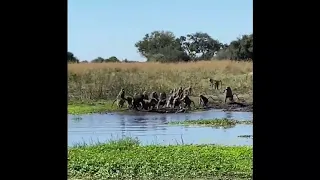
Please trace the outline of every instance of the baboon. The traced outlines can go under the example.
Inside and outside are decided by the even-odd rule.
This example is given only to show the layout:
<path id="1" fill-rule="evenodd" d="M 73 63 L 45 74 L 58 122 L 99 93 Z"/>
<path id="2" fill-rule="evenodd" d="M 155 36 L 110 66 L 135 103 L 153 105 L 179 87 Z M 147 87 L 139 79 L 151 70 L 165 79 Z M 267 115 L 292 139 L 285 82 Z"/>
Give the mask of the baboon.
<path id="1" fill-rule="evenodd" d="M 190 108 L 192 107 L 190 106 L 192 102 L 195 108 L 195 104 L 194 101 L 191 100 L 188 95 L 184 95 L 181 99 L 182 100 L 180 101 L 185 103 L 185 107 Z"/>
<path id="2" fill-rule="evenodd" d="M 117 100 L 117 104 L 120 105 L 118 107 L 122 106 L 120 107 L 122 107 L 124 103 L 123 101 L 127 100 L 125 98 L 125 90 L 122 88 L 119 92 L 116 98 L 113 102 L 112 105 L 113 107 L 113 105 Z M 121 101 L 118 100 L 123 100 Z"/>
<path id="3" fill-rule="evenodd" d="M 171 96 L 176 97 L 178 93 L 177 91 L 173 91 L 170 95 Z"/>
<path id="4" fill-rule="evenodd" d="M 177 105 L 181 110 L 181 101 L 179 97 L 178 96 L 174 98 L 173 97 L 172 106 L 170 107 L 175 108 Z M 169 104 L 169 101 L 168 102 Z"/>
<path id="5" fill-rule="evenodd" d="M 155 98 L 158 102 L 159 98 L 157 92 L 155 92 L 155 91 L 150 94 L 150 99 Z"/>
<path id="6" fill-rule="evenodd" d="M 160 100 L 163 100 L 167 98 L 167 97 L 165 92 L 161 92 L 163 93 L 160 93 L 160 98 L 159 96 Z"/>
<path id="7" fill-rule="evenodd" d="M 180 99 L 183 95 L 183 88 L 181 86 L 178 90 L 177 94 L 179 98 L 180 96 Z"/>
<path id="8" fill-rule="evenodd" d="M 199 105 L 201 106 L 202 104 L 203 107 L 207 107 L 209 100 L 208 98 L 201 94 L 199 96 Z M 214 100 L 210 95 L 209 98 L 212 98 Z"/>
<path id="9" fill-rule="evenodd" d="M 158 101 L 154 98 L 153 98 L 149 100 L 145 100 L 144 98 L 143 102 L 144 100 L 143 109 L 147 110 L 151 110 L 155 108 L 157 104 Z"/>
<path id="10" fill-rule="evenodd" d="M 144 101 L 145 100 L 149 100 L 148 96 L 146 91 L 145 90 L 142 94 L 143 96 Z"/>
<path id="11" fill-rule="evenodd" d="M 227 99 L 228 99 L 232 102 L 234 102 L 234 97 L 233 99 L 234 93 L 233 95 L 232 91 L 230 87 L 228 87 L 222 92 L 225 93 L 225 104 Z M 238 96 L 237 98 L 239 99 Z"/>
<path id="12" fill-rule="evenodd" d="M 184 94 L 188 94 L 186 95 L 190 96 L 192 92 L 192 90 L 191 86 L 188 87 L 184 89 Z"/>
<path id="13" fill-rule="evenodd" d="M 222 87 L 222 82 L 221 80 L 216 80 L 209 78 L 210 86 L 213 88 L 218 90 L 219 88 L 219 85 L 221 85 L 220 87 Z"/>
<path id="14" fill-rule="evenodd" d="M 143 108 L 144 106 L 144 95 L 142 94 L 137 94 L 139 95 L 135 95 L 133 98 L 133 100 L 132 104 L 134 109 L 137 110 L 139 109 L 137 108 L 141 105 Z"/>
<path id="15" fill-rule="evenodd" d="M 165 92 L 161 93 L 160 91 L 159 97 L 158 104 L 157 102 L 157 107 L 155 108 L 159 109 L 160 104 L 162 107 L 166 105 L 166 93 Z"/>
<path id="16" fill-rule="evenodd" d="M 132 108 L 133 98 L 131 96 L 127 96 L 126 98 L 127 104 L 127 108 L 131 109 Z"/>
<path id="17" fill-rule="evenodd" d="M 125 99 L 125 90 L 122 88 L 118 94 L 117 97 L 117 99 L 122 98 L 120 99 Z"/>
<path id="18" fill-rule="evenodd" d="M 117 106 L 118 108 L 122 108 L 124 104 L 126 101 L 123 99 L 117 99 L 114 101 L 113 102 L 111 107 L 113 107 L 115 101 L 117 101 Z"/>
<path id="19" fill-rule="evenodd" d="M 169 97 L 167 101 L 166 107 L 172 107 L 174 99 L 178 97 L 179 96 L 175 96 L 177 95 L 174 91 Z"/>

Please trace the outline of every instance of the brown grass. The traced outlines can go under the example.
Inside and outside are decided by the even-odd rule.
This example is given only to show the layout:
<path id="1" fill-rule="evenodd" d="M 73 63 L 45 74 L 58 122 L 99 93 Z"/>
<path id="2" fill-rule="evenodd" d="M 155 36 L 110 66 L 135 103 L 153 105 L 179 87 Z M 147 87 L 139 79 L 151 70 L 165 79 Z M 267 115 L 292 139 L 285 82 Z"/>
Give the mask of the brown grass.
<path id="1" fill-rule="evenodd" d="M 235 62 L 228 60 L 222 60 L 220 61 L 204 61 L 188 63 L 169 63 L 165 64 L 159 63 L 99 63 L 77 64 L 69 64 L 68 67 L 69 77 L 68 81 L 69 97 L 69 101 L 76 101 L 80 100 L 84 101 L 106 99 L 114 98 L 118 92 L 122 87 L 126 89 L 128 93 L 132 95 L 134 92 L 151 91 L 163 91 L 168 92 L 173 88 L 183 86 L 183 87 L 192 86 L 195 94 L 201 93 L 210 94 L 221 94 L 221 91 L 214 91 L 209 88 L 208 78 L 222 80 L 224 87 L 229 86 L 237 93 L 249 95 L 252 91 L 252 78 L 248 76 L 248 73 L 252 72 L 252 62 Z"/>

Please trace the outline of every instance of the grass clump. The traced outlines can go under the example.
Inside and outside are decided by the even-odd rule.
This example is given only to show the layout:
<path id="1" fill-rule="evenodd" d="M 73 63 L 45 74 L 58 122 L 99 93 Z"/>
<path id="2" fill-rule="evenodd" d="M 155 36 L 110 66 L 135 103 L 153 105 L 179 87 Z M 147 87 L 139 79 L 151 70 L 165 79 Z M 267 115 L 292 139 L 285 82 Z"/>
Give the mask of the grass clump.
<path id="1" fill-rule="evenodd" d="M 108 143 L 89 146 L 84 145 L 75 147 L 68 149 L 68 179 L 146 179 L 174 179 L 181 178 L 185 179 L 199 178 L 240 179 L 252 179 L 252 146 L 239 146 L 231 147 L 211 145 L 175 145 L 163 146 L 157 145 L 141 146 L 136 139 L 126 138 L 119 141 L 112 141 Z"/>
<path id="2" fill-rule="evenodd" d="M 132 95 L 136 92 L 141 92 L 146 91 L 149 93 L 153 91 L 163 91 L 168 93 L 173 88 L 192 86 L 193 90 L 193 95 L 204 94 L 216 95 L 221 95 L 221 91 L 214 91 L 209 88 L 208 78 L 212 78 L 222 80 L 224 86 L 230 86 L 233 90 L 241 98 L 248 101 L 252 101 L 252 78 L 249 74 L 252 70 L 252 62 L 235 62 L 227 60 L 222 60 L 218 61 L 204 61 L 185 63 L 153 63 L 149 62 L 143 63 L 99 63 L 77 64 L 68 64 L 68 98 L 69 102 L 79 101 L 90 102 L 88 101 L 112 100 L 116 97 L 121 88 L 126 89 L 127 95 Z"/>
<path id="3" fill-rule="evenodd" d="M 96 102 L 86 102 L 88 103 L 80 102 L 69 102 L 68 107 L 68 114 L 74 114 L 72 115 L 81 114 L 100 113 L 114 111 L 122 111 L 119 109 L 117 109 L 116 102 L 112 107 L 112 101 L 100 101 Z"/>
<path id="4" fill-rule="evenodd" d="M 237 137 L 246 138 L 253 138 L 253 135 L 240 135 Z"/>
<path id="5" fill-rule="evenodd" d="M 217 119 L 213 119 L 203 120 L 204 119 L 195 120 L 177 121 L 179 122 L 173 121 L 168 123 L 170 124 L 187 125 L 201 125 L 205 126 L 222 127 L 231 127 L 236 125 L 237 124 L 252 124 L 252 121 L 249 120 L 243 121 L 234 120 L 225 118 L 221 119 L 219 119 L 215 118 Z"/>

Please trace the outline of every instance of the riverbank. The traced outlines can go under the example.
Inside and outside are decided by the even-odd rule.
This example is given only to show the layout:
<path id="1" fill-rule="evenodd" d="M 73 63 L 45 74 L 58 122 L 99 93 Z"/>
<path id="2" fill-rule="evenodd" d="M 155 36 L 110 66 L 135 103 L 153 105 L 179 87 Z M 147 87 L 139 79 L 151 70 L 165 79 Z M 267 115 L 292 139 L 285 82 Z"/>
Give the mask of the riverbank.
<path id="1" fill-rule="evenodd" d="M 81 103 L 69 103 L 68 106 L 68 114 L 77 115 L 85 114 L 100 113 L 120 112 L 131 111 L 126 108 L 126 106 L 119 110 L 115 104 L 112 108 L 112 102 L 108 101 L 104 101 L 106 102 L 94 102 L 89 104 Z M 206 110 L 215 109 L 222 109 L 225 111 L 249 112 L 253 112 L 253 107 L 252 102 L 245 107 L 240 107 L 236 105 L 224 104 L 214 104 L 205 109 L 199 108 L 189 110 L 186 112 L 206 111 Z M 158 111 L 161 113 L 163 113 L 162 111 Z M 153 113 L 157 113 L 157 112 L 153 112 Z"/>
<path id="2" fill-rule="evenodd" d="M 108 143 L 89 146 L 85 145 L 80 145 L 68 149 L 68 179 L 157 179 L 161 178 L 174 179 L 181 179 L 206 178 L 211 179 L 215 178 L 224 179 L 252 179 L 252 158 L 253 160 L 252 146 L 237 146 L 233 147 L 210 145 L 177 145 L 163 146 L 157 145 L 141 146 L 136 139 L 126 138 L 121 140 L 108 142 Z"/>
<path id="3" fill-rule="evenodd" d="M 68 114 L 74 114 L 72 115 L 81 114 L 100 113 L 117 112 L 121 112 L 128 111 L 128 110 L 125 103 L 124 107 L 122 109 L 118 109 L 116 105 L 116 103 L 112 106 L 112 100 L 106 101 L 101 100 L 99 101 L 75 102 L 69 102 L 68 105 Z M 191 97 L 191 99 L 195 102 L 196 108 L 192 108 L 192 110 L 187 111 L 189 112 L 198 111 L 202 111 L 212 109 L 222 109 L 226 111 L 252 112 L 253 111 L 253 107 L 252 100 L 250 103 L 250 99 L 248 99 L 249 103 L 243 103 L 247 105 L 246 107 L 242 107 L 237 105 L 229 104 L 225 104 L 221 98 L 223 97 L 210 96 L 213 97 L 214 101 L 210 98 L 209 104 L 209 108 L 204 109 L 200 108 L 199 107 L 198 101 L 197 97 Z M 245 98 L 241 100 L 246 100 Z M 242 96 L 245 97 L 247 96 Z"/>

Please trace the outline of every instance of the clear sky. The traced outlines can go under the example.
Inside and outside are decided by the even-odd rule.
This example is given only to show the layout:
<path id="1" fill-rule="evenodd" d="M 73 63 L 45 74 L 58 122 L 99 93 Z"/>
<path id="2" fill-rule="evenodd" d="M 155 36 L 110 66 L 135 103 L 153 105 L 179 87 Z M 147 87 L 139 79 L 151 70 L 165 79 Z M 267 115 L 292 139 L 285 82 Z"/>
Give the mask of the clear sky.
<path id="1" fill-rule="evenodd" d="M 223 43 L 229 43 L 241 35 L 248 34 L 253 32 L 253 0 L 198 0 L 194 1 L 188 0 L 92 0 L 68 0 L 68 50 L 81 60 L 86 60 L 90 61 L 98 57 L 108 58 L 114 56 L 121 60 L 125 59 L 140 61 L 144 60 L 137 51 L 134 44 L 143 38 L 145 34 L 149 33 L 156 30 L 166 30 L 171 31 L 177 36 L 185 35 L 189 33 L 202 32 L 208 33 L 212 38 L 217 39 Z"/>

